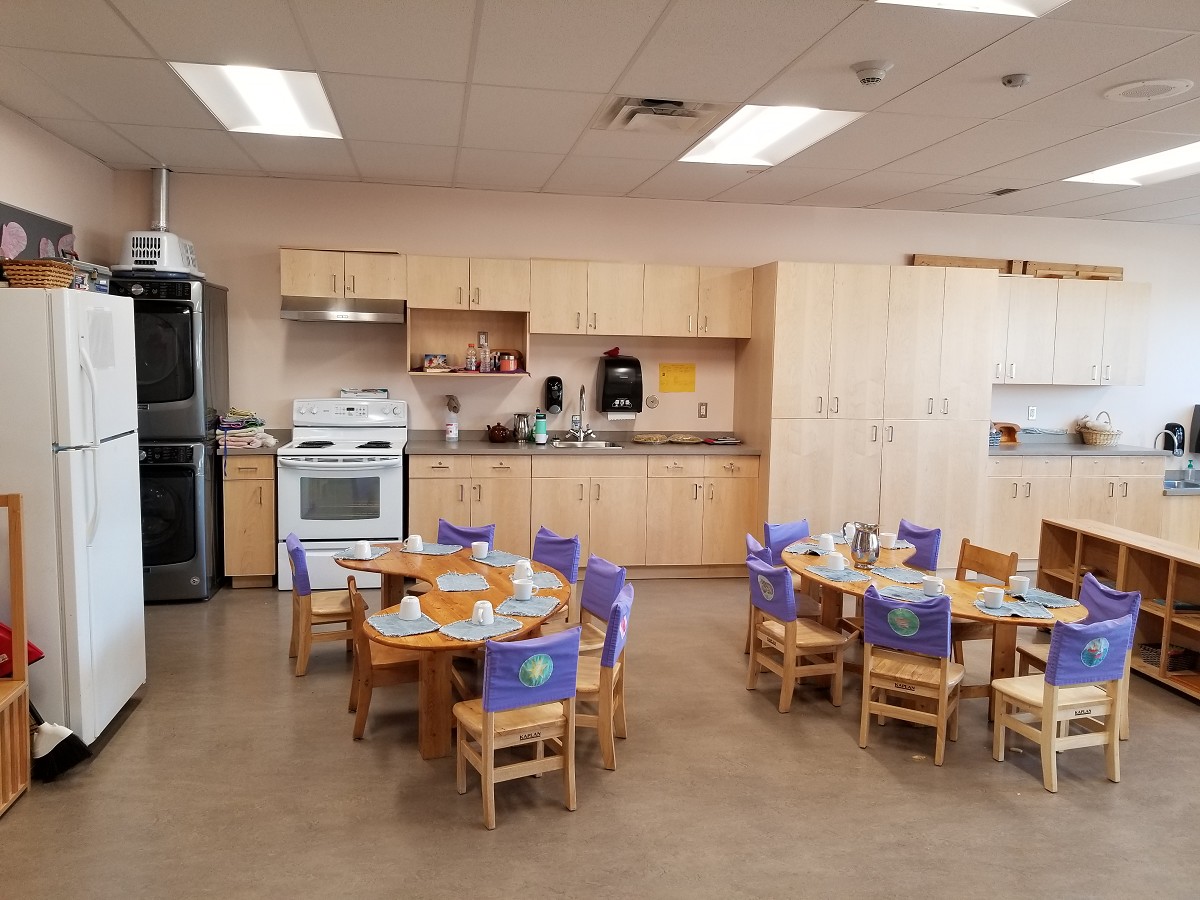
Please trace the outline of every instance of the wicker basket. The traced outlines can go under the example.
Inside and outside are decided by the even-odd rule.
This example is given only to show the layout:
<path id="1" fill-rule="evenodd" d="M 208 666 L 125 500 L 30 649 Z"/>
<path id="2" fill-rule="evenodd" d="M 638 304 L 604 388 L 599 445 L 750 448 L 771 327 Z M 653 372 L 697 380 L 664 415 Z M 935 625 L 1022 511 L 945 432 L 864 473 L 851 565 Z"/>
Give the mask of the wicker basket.
<path id="1" fill-rule="evenodd" d="M 1168 656 L 1167 671 L 1173 672 L 1193 669 L 1199 655 L 1195 650 L 1175 645 L 1171 645 L 1168 649 Z M 1142 660 L 1149 665 L 1159 666 L 1161 657 L 1161 647 L 1157 644 L 1141 644 L 1138 649 Z"/>
<path id="2" fill-rule="evenodd" d="M 1097 415 L 1097 421 L 1101 415 L 1107 420 L 1110 430 L 1095 428 L 1085 422 L 1076 427 L 1081 437 L 1084 444 L 1105 446 L 1116 444 L 1123 433 L 1119 430 L 1111 429 L 1111 417 L 1108 412 L 1102 410 Z"/>
<path id="3" fill-rule="evenodd" d="M 36 260 L 5 260 L 2 265 L 7 280 L 12 287 L 37 288 L 66 288 L 72 285 L 74 278 L 74 269 L 69 262 L 52 259 L 40 259 Z"/>

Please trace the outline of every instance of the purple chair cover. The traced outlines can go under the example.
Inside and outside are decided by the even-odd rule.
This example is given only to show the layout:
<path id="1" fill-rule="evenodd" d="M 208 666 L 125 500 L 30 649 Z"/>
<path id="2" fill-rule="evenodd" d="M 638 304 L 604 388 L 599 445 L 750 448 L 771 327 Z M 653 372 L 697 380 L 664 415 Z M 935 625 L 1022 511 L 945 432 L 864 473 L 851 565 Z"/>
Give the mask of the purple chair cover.
<path id="1" fill-rule="evenodd" d="M 584 582 L 580 596 L 581 607 L 606 622 L 613 603 L 625 583 L 626 569 L 593 554 L 589 556 L 585 571 Z"/>
<path id="2" fill-rule="evenodd" d="M 298 536 L 294 533 L 290 533 L 286 539 L 286 544 L 293 567 L 293 586 L 298 596 L 306 596 L 311 594 L 311 586 L 307 563 L 306 552 Z"/>
<path id="3" fill-rule="evenodd" d="M 544 526 L 541 526 L 534 538 L 532 559 L 550 567 L 562 573 L 573 586 L 577 582 L 581 545 L 578 535 L 570 538 L 560 536 Z"/>
<path id="4" fill-rule="evenodd" d="M 937 528 L 927 528 L 913 524 L 902 518 L 897 529 L 897 535 L 898 539 L 908 540 L 915 546 L 915 552 L 905 560 L 905 564 L 914 568 L 932 571 L 936 570 L 937 566 L 941 540 L 941 530 Z"/>
<path id="5" fill-rule="evenodd" d="M 627 638 L 628 625 L 634 594 L 633 584 L 626 583 L 619 593 L 610 610 L 601 657 L 601 667 L 612 668 L 623 652 Z"/>
<path id="6" fill-rule="evenodd" d="M 535 639 L 512 642 L 486 641 L 482 702 L 485 712 L 497 712 L 575 697 L 580 637 L 580 627 L 573 627 L 562 632 Z"/>
<path id="7" fill-rule="evenodd" d="M 1140 611 L 1141 592 L 1124 592 L 1103 585 L 1090 572 L 1085 575 L 1080 588 L 1079 601 L 1088 611 L 1087 616 L 1081 621 L 1087 623 L 1115 619 L 1128 615 L 1132 618 L 1132 628 L 1136 629 L 1137 618 Z"/>
<path id="8" fill-rule="evenodd" d="M 907 602 L 880 595 L 872 583 L 864 593 L 864 642 L 899 651 L 910 652 L 938 658 L 949 658 L 951 651 L 950 601 L 948 594 Z"/>
<path id="9" fill-rule="evenodd" d="M 789 545 L 810 536 L 810 528 L 807 519 L 779 524 L 764 523 L 764 531 L 765 545 L 769 552 L 771 563 L 777 566 L 782 565 L 782 552 Z"/>
<path id="10" fill-rule="evenodd" d="M 1124 675 L 1126 658 L 1132 639 L 1132 616 L 1126 615 L 1119 618 L 1086 623 L 1058 623 L 1053 627 L 1045 674 L 1046 683 L 1062 686 L 1118 680 Z"/>
<path id="11" fill-rule="evenodd" d="M 770 551 L 763 547 L 751 534 L 746 533 L 746 547 L 748 555 L 754 556 L 765 562 L 770 563 Z"/>
<path id="12" fill-rule="evenodd" d="M 786 623 L 793 621 L 797 618 L 795 598 L 791 574 L 789 570 L 774 566 L 753 555 L 749 555 L 745 561 L 749 570 L 750 600 L 753 605 L 776 620 Z"/>
<path id="13" fill-rule="evenodd" d="M 455 525 L 443 519 L 439 518 L 437 537 L 437 542 L 444 544 L 459 544 L 469 549 L 472 543 L 478 541 L 487 541 L 490 550 L 494 549 L 494 540 L 495 528 L 494 524 L 476 527 Z"/>

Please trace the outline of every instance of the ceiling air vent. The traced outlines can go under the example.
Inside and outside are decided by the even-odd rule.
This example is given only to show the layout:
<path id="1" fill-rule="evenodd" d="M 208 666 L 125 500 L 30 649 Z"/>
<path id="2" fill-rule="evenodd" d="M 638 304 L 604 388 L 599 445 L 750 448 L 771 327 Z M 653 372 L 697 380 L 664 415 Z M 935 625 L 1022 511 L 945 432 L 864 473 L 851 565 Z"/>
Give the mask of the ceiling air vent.
<path id="1" fill-rule="evenodd" d="M 1009 188 L 1005 188 L 990 192 L 994 196 L 1002 196 L 1016 192 L 1020 189 Z"/>
<path id="2" fill-rule="evenodd" d="M 1194 82 L 1187 79 L 1160 79 L 1132 82 L 1116 86 L 1104 92 L 1104 97 L 1109 100 L 1125 102 L 1143 102 L 1165 99 L 1179 95 L 1192 89 Z"/>
<path id="3" fill-rule="evenodd" d="M 599 130 L 634 132 L 671 135 L 700 134 L 734 109 L 737 104 L 724 104 L 664 99 L 616 97 L 602 108 L 590 127 Z"/>

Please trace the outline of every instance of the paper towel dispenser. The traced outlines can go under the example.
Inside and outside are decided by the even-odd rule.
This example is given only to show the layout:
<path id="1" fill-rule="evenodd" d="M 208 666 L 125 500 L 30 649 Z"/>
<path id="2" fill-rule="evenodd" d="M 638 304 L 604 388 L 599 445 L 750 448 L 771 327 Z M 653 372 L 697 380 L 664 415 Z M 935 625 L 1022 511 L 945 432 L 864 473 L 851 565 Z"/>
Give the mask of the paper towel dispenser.
<path id="1" fill-rule="evenodd" d="M 641 367 L 639 359 L 629 356 L 616 355 L 602 357 L 598 375 L 599 382 L 597 392 L 599 412 L 606 414 L 611 418 L 626 418 L 642 411 L 643 392 Z"/>

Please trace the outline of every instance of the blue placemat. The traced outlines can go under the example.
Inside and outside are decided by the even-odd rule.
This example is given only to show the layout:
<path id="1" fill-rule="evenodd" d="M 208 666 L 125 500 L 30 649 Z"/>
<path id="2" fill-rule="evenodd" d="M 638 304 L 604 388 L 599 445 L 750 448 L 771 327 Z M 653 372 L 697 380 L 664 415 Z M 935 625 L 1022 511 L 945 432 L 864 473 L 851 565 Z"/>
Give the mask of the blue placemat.
<path id="1" fill-rule="evenodd" d="M 514 565 L 517 561 L 526 558 L 521 556 L 504 551 L 496 550 L 491 550 L 484 558 L 475 560 L 484 564 L 495 567 L 509 567 Z"/>
<path id="2" fill-rule="evenodd" d="M 527 600 L 520 600 L 513 597 L 509 597 L 497 607 L 496 612 L 507 615 L 540 617 L 548 614 L 558 606 L 558 600 L 552 597 L 541 597 L 536 595 Z"/>
<path id="3" fill-rule="evenodd" d="M 514 619 L 503 616 L 496 616 L 492 625 L 476 625 L 468 619 L 462 620 L 445 625 L 440 628 L 440 632 L 451 638 L 466 641 L 480 641 L 519 630 L 523 625 Z"/>
<path id="4" fill-rule="evenodd" d="M 999 617 L 1015 616 L 1034 619 L 1054 619 L 1053 615 L 1045 608 L 1035 603 L 1020 601 L 1010 601 L 1003 603 L 999 609 L 990 608 L 985 606 L 982 600 L 976 600 L 974 604 L 976 608 L 988 615 Z"/>
<path id="5" fill-rule="evenodd" d="M 808 571 L 825 579 L 838 582 L 852 582 L 869 581 L 868 576 L 852 569 L 835 570 L 825 566 L 819 565 L 810 565 L 806 567 Z"/>
<path id="6" fill-rule="evenodd" d="M 882 588 L 878 591 L 881 595 L 907 602 L 923 600 L 928 598 L 920 588 L 914 588 L 895 585 L 890 585 Z"/>
<path id="7" fill-rule="evenodd" d="M 1031 587 L 1022 595 L 1014 595 L 1010 589 L 1005 590 L 1006 595 L 1015 597 L 1019 600 L 1023 600 L 1047 608 L 1062 608 L 1075 606 L 1080 604 L 1076 600 L 1038 588 Z"/>
<path id="8" fill-rule="evenodd" d="M 424 614 L 418 619 L 414 620 L 401 619 L 398 613 L 384 613 L 369 617 L 366 621 L 378 630 L 380 634 L 389 637 L 400 637 L 416 635 L 432 632 L 438 630 L 439 624 Z"/>
<path id="9" fill-rule="evenodd" d="M 422 550 L 411 550 L 405 549 L 404 552 L 413 553 L 423 555 L 447 555 L 455 553 L 462 549 L 462 546 L 458 544 L 444 544 L 443 543 L 424 543 Z"/>
<path id="10" fill-rule="evenodd" d="M 562 587 L 562 581 L 554 573 L 542 571 L 534 573 L 531 580 L 538 588 L 554 589 Z"/>
<path id="11" fill-rule="evenodd" d="M 436 577 L 436 582 L 439 590 L 451 592 L 486 590 L 488 586 L 486 579 L 481 575 L 474 573 L 446 573 Z"/>
<path id="12" fill-rule="evenodd" d="M 800 554 L 814 555 L 821 556 L 835 551 L 822 551 L 817 544 L 804 541 L 798 541 L 785 548 L 785 552 Z"/>
<path id="13" fill-rule="evenodd" d="M 905 584 L 921 584 L 924 577 L 924 575 L 902 566 L 870 566 L 871 571 L 891 580 Z"/>
<path id="14" fill-rule="evenodd" d="M 371 547 L 371 556 L 364 559 L 353 555 L 353 548 L 346 548 L 333 554 L 334 559 L 356 560 L 363 561 L 376 559 L 389 552 L 389 547 Z"/>

